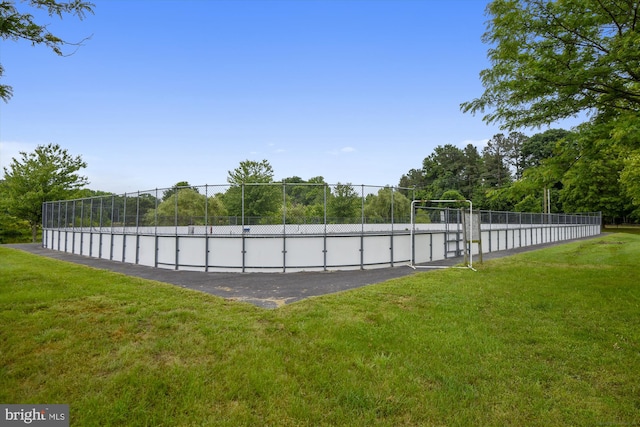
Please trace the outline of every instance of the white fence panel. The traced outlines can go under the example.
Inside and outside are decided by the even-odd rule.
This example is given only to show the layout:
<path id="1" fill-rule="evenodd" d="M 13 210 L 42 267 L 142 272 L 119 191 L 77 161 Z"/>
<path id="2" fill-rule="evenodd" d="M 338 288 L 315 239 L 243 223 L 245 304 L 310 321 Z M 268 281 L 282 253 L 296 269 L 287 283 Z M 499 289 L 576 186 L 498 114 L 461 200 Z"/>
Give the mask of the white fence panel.
<path id="1" fill-rule="evenodd" d="M 155 240 L 156 240 L 154 236 L 140 236 L 139 241 L 139 248 L 138 263 L 142 265 L 154 267 L 155 265 L 155 255 L 156 251 L 155 244 Z"/>
<path id="2" fill-rule="evenodd" d="M 324 269 L 324 236 L 315 236 L 303 237 L 287 238 L 286 243 L 286 271 L 312 270 L 319 270 Z"/>
<path id="3" fill-rule="evenodd" d="M 209 237 L 209 252 L 208 257 L 209 265 L 211 270 L 220 270 L 225 271 L 229 270 L 233 271 L 237 271 L 242 268 L 243 264 L 242 251 L 243 251 L 242 246 L 243 242 L 242 239 L 225 237 Z"/>
<path id="4" fill-rule="evenodd" d="M 162 268 L 176 269 L 176 240 L 175 236 L 158 236 L 157 263 L 157 267 Z"/>
<path id="5" fill-rule="evenodd" d="M 360 251 L 361 247 L 361 240 L 360 236 L 346 236 L 332 235 L 327 237 L 327 265 L 328 269 L 341 268 L 346 270 L 353 269 L 359 269 L 361 265 Z"/>
<path id="6" fill-rule="evenodd" d="M 365 266 L 389 266 L 391 263 L 391 242 L 389 236 L 369 236 L 365 235 L 363 243 L 363 262 Z"/>

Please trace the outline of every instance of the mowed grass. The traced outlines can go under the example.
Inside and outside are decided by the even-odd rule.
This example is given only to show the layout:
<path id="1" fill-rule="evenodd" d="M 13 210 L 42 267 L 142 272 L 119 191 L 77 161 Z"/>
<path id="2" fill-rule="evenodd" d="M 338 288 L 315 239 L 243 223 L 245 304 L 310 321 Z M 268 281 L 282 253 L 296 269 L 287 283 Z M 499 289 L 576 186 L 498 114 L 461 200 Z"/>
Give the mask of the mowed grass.
<path id="1" fill-rule="evenodd" d="M 616 233 L 488 262 L 476 271 L 454 270 L 427 272 L 343 293 L 309 299 L 274 310 L 266 310 L 180 288 L 44 258 L 0 246 L 0 403 L 68 403 L 72 425 L 253 425 L 295 426 L 338 425 L 547 426 L 640 425 L 640 235 Z"/>

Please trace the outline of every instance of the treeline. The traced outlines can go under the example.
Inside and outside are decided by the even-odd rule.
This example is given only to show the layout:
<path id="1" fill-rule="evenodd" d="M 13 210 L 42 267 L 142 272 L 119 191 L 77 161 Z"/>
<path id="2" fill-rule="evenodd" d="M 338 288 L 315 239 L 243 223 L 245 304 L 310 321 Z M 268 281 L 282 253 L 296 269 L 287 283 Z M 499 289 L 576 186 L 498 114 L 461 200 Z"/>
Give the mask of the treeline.
<path id="1" fill-rule="evenodd" d="M 448 191 L 455 191 L 481 209 L 528 212 L 572 213 L 601 211 L 607 223 L 640 221 L 640 200 L 634 200 L 633 193 L 638 191 L 638 168 L 628 167 L 631 160 L 627 147 L 602 140 L 592 133 L 593 127 L 586 125 L 572 131 L 553 129 L 528 137 L 518 132 L 495 135 L 481 151 L 471 144 L 462 149 L 450 144 L 436 147 L 432 153 L 424 159 L 420 168 L 412 169 L 402 176 L 399 183 L 400 187 L 415 187 L 418 191 L 418 198 L 439 199 Z"/>
<path id="2" fill-rule="evenodd" d="M 320 175 L 306 180 L 296 176 L 274 182 L 272 168 L 267 160 L 258 162 L 248 160 L 240 163 L 239 167 L 228 173 L 228 186 L 192 186 L 185 180 L 161 192 L 120 195 L 114 195 L 86 189 L 76 194 L 77 198 L 93 198 L 93 202 L 82 201 L 73 205 L 72 220 L 76 226 L 117 223 L 115 224 L 129 226 L 158 225 L 162 226 L 183 225 L 208 225 L 247 224 L 314 223 L 360 223 L 363 219 L 368 223 L 396 221 L 408 221 L 410 217 L 410 197 L 391 187 L 357 187 L 349 183 L 330 185 Z M 67 204 L 63 209 L 68 210 Z"/>

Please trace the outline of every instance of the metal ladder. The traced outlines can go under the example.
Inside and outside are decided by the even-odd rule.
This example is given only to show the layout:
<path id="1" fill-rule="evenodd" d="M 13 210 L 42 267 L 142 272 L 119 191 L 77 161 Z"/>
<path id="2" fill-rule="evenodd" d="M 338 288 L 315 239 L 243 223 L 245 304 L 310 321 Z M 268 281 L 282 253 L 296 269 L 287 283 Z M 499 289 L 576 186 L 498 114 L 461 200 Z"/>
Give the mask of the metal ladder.
<path id="1" fill-rule="evenodd" d="M 445 259 L 463 256 L 464 252 L 464 248 L 462 224 L 460 216 L 460 210 L 447 208 L 445 220 Z"/>

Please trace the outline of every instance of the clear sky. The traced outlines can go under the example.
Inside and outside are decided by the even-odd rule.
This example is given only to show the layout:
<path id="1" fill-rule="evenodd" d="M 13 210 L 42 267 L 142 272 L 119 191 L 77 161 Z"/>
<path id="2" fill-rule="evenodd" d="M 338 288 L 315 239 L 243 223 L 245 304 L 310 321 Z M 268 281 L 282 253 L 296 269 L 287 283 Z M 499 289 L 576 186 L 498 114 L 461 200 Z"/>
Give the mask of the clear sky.
<path id="1" fill-rule="evenodd" d="M 461 113 L 458 105 L 483 93 L 478 73 L 489 66 L 481 36 L 485 29 L 485 0 L 155 0 L 94 0 L 96 12 L 85 19 L 40 17 L 53 33 L 75 43 L 92 36 L 78 49 L 67 47 L 68 57 L 59 57 L 45 47 L 22 42 L 1 41 L 0 62 L 6 68 L 2 83 L 13 86 L 14 95 L 8 104 L 0 103 L 0 166 L 7 166 L 18 151 L 32 151 L 38 144 L 56 143 L 86 161 L 90 189 L 120 193 L 167 187 L 184 180 L 194 185 L 226 183 L 227 172 L 236 168 L 242 160 L 269 160 L 277 180 L 297 175 L 304 179 L 322 175 L 327 182 L 378 185 L 397 185 L 401 176 L 412 168 L 418 168 L 437 145 L 480 145 L 500 131 L 497 126 L 486 126 L 479 117 Z"/>

